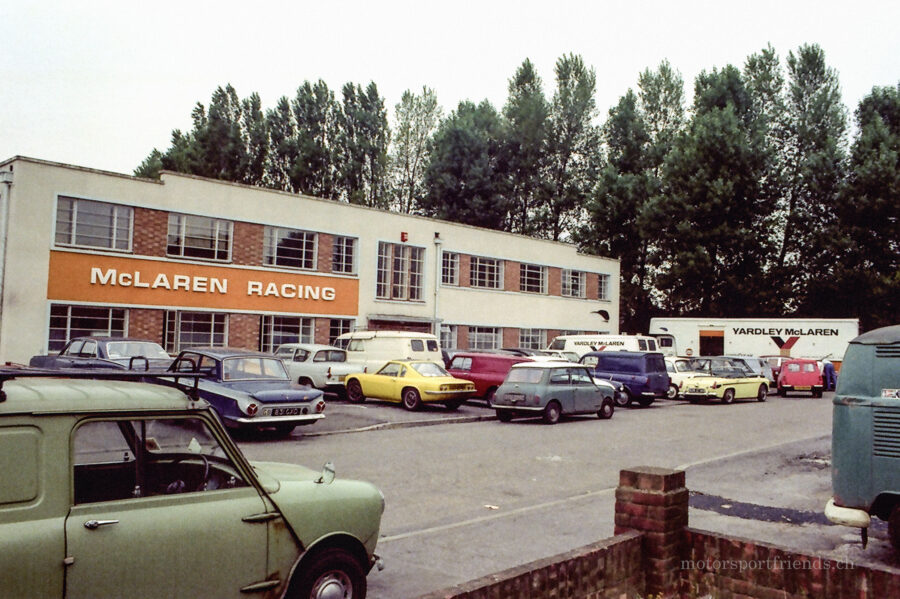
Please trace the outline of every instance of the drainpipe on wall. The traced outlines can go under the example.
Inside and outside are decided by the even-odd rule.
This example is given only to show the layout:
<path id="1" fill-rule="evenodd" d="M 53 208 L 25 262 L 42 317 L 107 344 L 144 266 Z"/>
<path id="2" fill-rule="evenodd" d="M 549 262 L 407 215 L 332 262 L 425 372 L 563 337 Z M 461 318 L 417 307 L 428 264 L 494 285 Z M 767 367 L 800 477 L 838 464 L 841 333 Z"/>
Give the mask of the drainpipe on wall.
<path id="1" fill-rule="evenodd" d="M 433 333 L 437 338 L 440 343 L 441 336 L 441 326 L 438 317 L 438 305 L 439 291 L 441 279 L 441 274 L 442 260 L 441 251 L 442 240 L 439 232 L 434 232 L 434 237 L 433 241 L 435 250 L 435 277 L 434 286 L 433 309 Z"/>
<path id="2" fill-rule="evenodd" d="M 3 309 L 5 298 L 5 271 L 7 263 L 7 246 L 9 226 L 9 208 L 11 196 L 11 189 L 13 182 L 13 178 L 12 165 L 9 171 L 0 171 L 0 356 L 3 355 L 2 335 L 3 327 Z"/>

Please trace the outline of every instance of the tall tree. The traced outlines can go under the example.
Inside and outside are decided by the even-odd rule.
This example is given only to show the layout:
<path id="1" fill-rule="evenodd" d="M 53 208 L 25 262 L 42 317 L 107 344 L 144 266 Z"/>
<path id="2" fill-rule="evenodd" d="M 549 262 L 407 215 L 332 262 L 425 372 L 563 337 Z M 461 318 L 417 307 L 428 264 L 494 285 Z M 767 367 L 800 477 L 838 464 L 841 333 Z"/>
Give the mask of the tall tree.
<path id="1" fill-rule="evenodd" d="M 558 59 L 555 69 L 557 85 L 551 104 L 549 123 L 547 180 L 551 186 L 550 193 L 536 215 L 541 227 L 540 234 L 556 241 L 567 236 L 575 224 L 577 212 L 587 197 L 593 184 L 599 149 L 599 134 L 592 123 L 596 108 L 595 98 L 596 76 L 593 69 L 587 67 L 581 57 L 571 54 Z"/>
<path id="2" fill-rule="evenodd" d="M 701 73 L 696 80 L 693 116 L 687 130 L 679 136 L 664 165 L 663 193 L 652 200 L 655 206 L 644 226 L 658 233 L 659 244 L 657 289 L 665 290 L 664 307 L 673 313 L 740 316 L 754 314 L 767 302 L 765 286 L 761 284 L 760 270 L 769 248 L 757 233 L 767 227 L 772 204 L 760 193 L 760 180 L 770 158 L 764 142 L 764 130 L 754 110 L 750 96 L 739 71 L 730 65 L 721 70 Z"/>
<path id="3" fill-rule="evenodd" d="M 546 158 L 549 106 L 543 93 L 542 82 L 530 60 L 526 59 L 509 81 L 508 88 L 509 95 L 503 111 L 507 127 L 506 140 L 510 178 L 510 197 L 514 205 L 510 226 L 513 232 L 528 235 L 535 233 L 535 224 L 532 218 L 535 206 L 548 195 L 549 191 L 542 176 L 546 169 Z"/>
<path id="4" fill-rule="evenodd" d="M 335 147 L 338 130 L 338 120 L 339 106 L 335 99 L 334 94 L 321 79 L 315 85 L 307 81 L 299 88 L 291 106 L 292 113 L 296 129 L 297 154 L 292 163 L 289 175 L 293 189 L 298 192 L 330 199 L 338 199 L 338 189 L 336 183 Z"/>
<path id="5" fill-rule="evenodd" d="M 403 213 L 410 213 L 414 211 L 425 194 L 424 172 L 430 159 L 430 148 L 431 138 L 441 119 L 441 110 L 433 90 L 423 86 L 421 95 L 417 95 L 408 90 L 403 93 L 401 100 L 395 107 L 395 129 L 389 161 L 391 171 L 392 203 L 393 210 Z"/>
<path id="6" fill-rule="evenodd" d="M 342 89 L 343 101 L 338 117 L 338 131 L 335 145 L 336 163 L 336 183 L 340 197 L 352 203 L 385 208 L 385 173 L 388 138 L 387 117 L 383 102 L 374 83 L 370 83 L 365 91 L 358 85 L 347 83 Z"/>
<path id="7" fill-rule="evenodd" d="M 508 196 L 508 171 L 503 161 L 502 121 L 495 108 L 486 100 L 478 105 L 464 100 L 442 123 L 435 134 L 431 158 L 425 174 L 428 192 L 422 201 L 422 212 L 427 215 L 456 222 L 503 230 L 507 229 L 510 207 Z"/>
<path id="8" fill-rule="evenodd" d="M 776 262 L 776 274 L 787 295 L 804 301 L 810 281 L 823 272 L 834 258 L 829 249 L 830 241 L 825 233 L 831 228 L 845 169 L 846 111 L 842 103 L 837 72 L 826 66 L 824 52 L 816 45 L 803 45 L 796 53 L 790 52 L 787 59 L 788 81 L 785 120 L 785 145 L 783 155 L 785 174 L 784 194 L 786 198 L 783 234 Z"/>

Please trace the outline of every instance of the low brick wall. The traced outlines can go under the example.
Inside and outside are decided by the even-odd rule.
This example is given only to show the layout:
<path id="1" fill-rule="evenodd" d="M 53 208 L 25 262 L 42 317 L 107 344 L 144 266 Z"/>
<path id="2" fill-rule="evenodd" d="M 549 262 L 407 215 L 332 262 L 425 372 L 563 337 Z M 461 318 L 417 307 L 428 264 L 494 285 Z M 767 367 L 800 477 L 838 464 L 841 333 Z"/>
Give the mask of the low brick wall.
<path id="1" fill-rule="evenodd" d="M 628 532 L 570 552 L 533 562 L 420 597 L 420 599 L 616 599 L 644 596 L 644 583 L 642 561 L 642 538 L 639 533 Z"/>

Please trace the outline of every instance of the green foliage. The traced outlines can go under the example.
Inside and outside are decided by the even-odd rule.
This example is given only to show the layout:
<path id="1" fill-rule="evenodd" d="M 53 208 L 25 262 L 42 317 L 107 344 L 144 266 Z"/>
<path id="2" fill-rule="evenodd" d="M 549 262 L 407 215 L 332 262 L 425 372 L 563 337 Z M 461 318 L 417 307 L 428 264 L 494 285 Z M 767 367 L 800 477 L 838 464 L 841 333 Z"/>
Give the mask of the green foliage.
<path id="1" fill-rule="evenodd" d="M 420 96 L 408 90 L 403 93 L 401 100 L 395 107 L 396 126 L 392 141 L 393 148 L 390 155 L 392 209 L 402 213 L 409 213 L 414 211 L 425 194 L 424 171 L 430 159 L 431 137 L 439 124 L 441 113 L 434 90 L 424 87 Z"/>

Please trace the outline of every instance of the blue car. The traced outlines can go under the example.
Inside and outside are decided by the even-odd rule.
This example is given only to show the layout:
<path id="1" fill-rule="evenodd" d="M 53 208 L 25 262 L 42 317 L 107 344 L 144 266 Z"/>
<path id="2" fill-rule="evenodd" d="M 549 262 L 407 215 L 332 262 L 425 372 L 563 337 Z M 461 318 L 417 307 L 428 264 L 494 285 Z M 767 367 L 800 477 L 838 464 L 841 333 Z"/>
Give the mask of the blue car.
<path id="1" fill-rule="evenodd" d="M 625 392 L 620 404 L 617 395 L 617 405 L 629 405 L 635 401 L 644 407 L 651 405 L 656 398 L 666 397 L 670 384 L 670 380 L 665 364 L 663 354 L 658 352 L 622 351 L 604 351 L 600 352 L 589 352 L 581 357 L 580 363 L 591 368 L 592 376 L 599 379 L 605 379 L 624 384 Z"/>
<path id="2" fill-rule="evenodd" d="M 202 374 L 197 385 L 200 398 L 206 400 L 217 412 L 226 426 L 232 429 L 269 430 L 288 435 L 296 426 L 313 424 L 324 417 L 325 403 L 322 390 L 293 384 L 281 360 L 270 354 L 230 348 L 193 348 L 181 352 L 168 370 L 172 372 L 197 373 Z"/>

